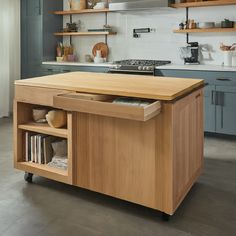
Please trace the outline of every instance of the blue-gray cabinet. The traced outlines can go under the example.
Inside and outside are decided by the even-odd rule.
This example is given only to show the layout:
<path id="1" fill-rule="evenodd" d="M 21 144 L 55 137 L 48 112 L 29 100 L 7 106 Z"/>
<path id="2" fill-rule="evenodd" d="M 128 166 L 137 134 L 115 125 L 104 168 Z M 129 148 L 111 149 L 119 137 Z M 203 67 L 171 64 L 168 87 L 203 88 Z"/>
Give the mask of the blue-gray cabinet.
<path id="1" fill-rule="evenodd" d="M 236 135 L 236 72 L 199 71 L 183 70 L 178 70 L 162 69 L 160 70 L 156 70 L 155 75 L 158 76 L 179 77 L 182 78 L 199 78 L 204 79 L 207 84 L 205 88 L 205 131 L 208 132 L 226 134 L 232 135 Z"/>
<path id="2" fill-rule="evenodd" d="M 205 102 L 205 131 L 208 132 L 215 132 L 216 126 L 216 113 L 215 98 L 215 86 L 213 85 L 207 85 L 205 88 L 205 96 L 204 94 Z"/>
<path id="3" fill-rule="evenodd" d="M 218 133 L 235 135 L 236 133 L 236 85 L 235 87 L 227 86 L 216 86 L 216 132 Z"/>
<path id="4" fill-rule="evenodd" d="M 61 38 L 57 38 L 52 34 L 55 32 L 60 31 L 63 24 L 62 17 L 52 14 L 53 11 L 59 10 L 63 10 L 63 0 L 21 0 L 21 79 L 39 76 L 43 75 L 42 66 L 42 61 L 51 60 L 55 60 L 57 42 L 62 40 Z"/>
<path id="5" fill-rule="evenodd" d="M 80 66 L 62 65 L 42 65 L 43 75 L 50 75 L 64 73 L 79 71 L 90 72 L 103 73 L 107 73 L 109 69 L 109 68 L 104 66 L 104 67 L 86 66 Z"/>

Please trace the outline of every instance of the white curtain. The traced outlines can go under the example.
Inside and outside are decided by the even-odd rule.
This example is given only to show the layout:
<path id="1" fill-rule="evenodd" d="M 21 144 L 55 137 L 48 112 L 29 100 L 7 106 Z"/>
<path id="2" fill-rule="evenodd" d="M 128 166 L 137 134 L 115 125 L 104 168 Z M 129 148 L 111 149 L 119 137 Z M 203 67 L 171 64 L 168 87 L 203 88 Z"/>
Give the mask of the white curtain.
<path id="1" fill-rule="evenodd" d="M 0 57 L 0 117 L 8 116 L 12 109 L 12 105 L 14 86 L 14 81 L 20 78 L 20 0 L 0 0 L 0 46 L 1 50 Z"/>

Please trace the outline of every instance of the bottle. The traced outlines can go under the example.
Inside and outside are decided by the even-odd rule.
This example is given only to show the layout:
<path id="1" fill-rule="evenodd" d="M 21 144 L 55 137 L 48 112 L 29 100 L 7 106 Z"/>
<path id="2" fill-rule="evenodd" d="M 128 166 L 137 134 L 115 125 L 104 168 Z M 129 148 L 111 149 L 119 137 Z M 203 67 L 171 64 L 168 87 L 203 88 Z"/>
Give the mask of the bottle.
<path id="1" fill-rule="evenodd" d="M 80 0 L 80 10 L 86 9 L 86 0 Z"/>

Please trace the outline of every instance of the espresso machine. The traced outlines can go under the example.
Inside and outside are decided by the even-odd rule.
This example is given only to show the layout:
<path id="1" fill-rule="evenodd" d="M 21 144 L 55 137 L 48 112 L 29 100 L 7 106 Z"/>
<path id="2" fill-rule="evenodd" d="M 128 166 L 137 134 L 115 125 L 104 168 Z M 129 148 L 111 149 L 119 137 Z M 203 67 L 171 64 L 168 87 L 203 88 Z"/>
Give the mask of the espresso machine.
<path id="1" fill-rule="evenodd" d="M 189 64 L 187 65 L 194 64 L 200 64 L 199 61 L 199 43 L 197 42 L 189 42 L 186 47 L 181 48 L 181 51 L 182 57 L 184 60 L 184 64 Z"/>

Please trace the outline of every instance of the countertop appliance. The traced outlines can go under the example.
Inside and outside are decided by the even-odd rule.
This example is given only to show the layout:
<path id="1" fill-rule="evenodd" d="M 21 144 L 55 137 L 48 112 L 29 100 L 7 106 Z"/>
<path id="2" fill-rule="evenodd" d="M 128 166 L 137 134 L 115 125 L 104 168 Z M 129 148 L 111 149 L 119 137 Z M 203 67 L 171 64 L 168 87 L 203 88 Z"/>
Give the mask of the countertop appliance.
<path id="1" fill-rule="evenodd" d="M 184 57 L 184 63 L 187 64 L 191 65 L 192 64 L 200 64 L 199 61 L 199 43 L 197 42 L 189 42 L 187 48 L 186 48 L 189 53 L 187 53 L 189 54 L 185 56 L 187 57 Z"/>
<path id="2" fill-rule="evenodd" d="M 170 62 L 172 61 L 154 60 L 121 60 L 123 61 L 118 61 L 114 62 L 112 67 L 110 68 L 109 72 L 112 73 L 133 74 L 154 75 L 154 73 L 155 67 L 164 65 L 172 63 Z"/>
<path id="3" fill-rule="evenodd" d="M 109 7 L 110 10 L 117 11 L 125 11 L 138 10 L 149 9 L 165 7 L 165 8 L 169 6 L 169 4 L 173 1 L 167 0 L 110 0 Z"/>

